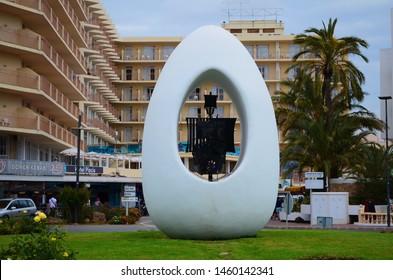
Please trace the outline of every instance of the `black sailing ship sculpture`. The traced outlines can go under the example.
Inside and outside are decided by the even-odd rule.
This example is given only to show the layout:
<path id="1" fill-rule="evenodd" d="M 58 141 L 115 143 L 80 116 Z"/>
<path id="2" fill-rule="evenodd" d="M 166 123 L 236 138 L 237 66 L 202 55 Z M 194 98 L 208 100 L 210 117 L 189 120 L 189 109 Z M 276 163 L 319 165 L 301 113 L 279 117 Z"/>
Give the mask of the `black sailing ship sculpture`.
<path id="1" fill-rule="evenodd" d="M 213 117 L 214 112 L 217 107 L 217 95 L 212 95 L 210 92 L 210 95 L 205 95 L 205 103 L 204 107 L 208 116 L 207 118 L 198 117 L 196 118 L 186 118 L 188 133 L 188 140 L 186 150 L 186 152 L 192 152 L 194 161 L 195 171 L 201 175 L 208 174 L 208 181 L 213 181 L 213 174 L 223 173 L 225 167 L 226 155 L 227 152 L 235 152 L 234 141 L 234 130 L 236 118 L 223 118 Z"/>

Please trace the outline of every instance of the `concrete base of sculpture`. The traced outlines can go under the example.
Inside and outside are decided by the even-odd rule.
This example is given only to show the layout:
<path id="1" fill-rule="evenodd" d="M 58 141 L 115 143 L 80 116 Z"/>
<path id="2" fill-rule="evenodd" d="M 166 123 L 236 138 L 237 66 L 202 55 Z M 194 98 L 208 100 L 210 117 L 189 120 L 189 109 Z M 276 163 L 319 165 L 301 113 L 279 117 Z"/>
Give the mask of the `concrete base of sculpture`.
<path id="1" fill-rule="evenodd" d="M 168 59 L 157 83 L 148 110 L 144 128 L 143 147 L 143 187 L 146 204 L 155 225 L 169 237 L 187 239 L 226 239 L 253 236 L 268 222 L 275 206 L 278 185 L 279 157 L 278 135 L 272 102 L 263 78 L 250 55 L 238 39 L 223 29 L 215 26 L 206 26 L 196 30 L 183 40 Z M 224 88 L 236 105 L 241 122 L 242 134 L 241 156 L 232 174 L 218 181 L 210 182 L 196 176 L 186 169 L 179 156 L 177 142 L 178 119 L 184 103 L 191 91 L 204 82 L 212 82 Z"/>

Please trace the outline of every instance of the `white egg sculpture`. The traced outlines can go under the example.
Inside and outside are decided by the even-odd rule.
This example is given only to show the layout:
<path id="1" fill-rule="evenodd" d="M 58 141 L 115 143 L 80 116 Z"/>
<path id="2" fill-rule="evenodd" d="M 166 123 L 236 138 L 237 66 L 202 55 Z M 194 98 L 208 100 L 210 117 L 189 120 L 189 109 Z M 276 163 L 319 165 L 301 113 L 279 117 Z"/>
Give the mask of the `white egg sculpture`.
<path id="1" fill-rule="evenodd" d="M 172 238 L 189 239 L 227 239 L 254 236 L 269 220 L 274 209 L 277 195 L 279 170 L 279 154 L 278 135 L 272 102 L 265 83 L 255 63 L 248 52 L 236 37 L 218 26 L 205 26 L 198 29 L 185 38 L 175 49 L 166 63 L 157 82 L 148 109 L 144 127 L 142 164 L 143 170 L 142 182 L 146 205 L 154 223 L 163 233 Z M 210 182 L 192 174 L 184 165 L 179 156 L 177 138 L 179 116 L 185 101 L 192 90 L 204 82 L 212 82 L 224 88 L 235 104 L 241 121 L 242 136 L 241 151 L 237 165 L 230 175 L 218 181 Z"/>

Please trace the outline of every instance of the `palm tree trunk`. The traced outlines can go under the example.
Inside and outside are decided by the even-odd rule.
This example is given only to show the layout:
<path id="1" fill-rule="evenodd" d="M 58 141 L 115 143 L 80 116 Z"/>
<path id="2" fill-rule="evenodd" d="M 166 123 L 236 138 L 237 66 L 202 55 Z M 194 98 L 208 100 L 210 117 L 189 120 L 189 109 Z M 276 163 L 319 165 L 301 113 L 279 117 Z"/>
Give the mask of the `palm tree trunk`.
<path id="1" fill-rule="evenodd" d="M 332 96 L 331 81 L 331 75 L 326 75 L 324 78 L 323 86 L 323 90 L 325 106 L 327 107 L 327 118 L 330 119 L 332 114 Z"/>

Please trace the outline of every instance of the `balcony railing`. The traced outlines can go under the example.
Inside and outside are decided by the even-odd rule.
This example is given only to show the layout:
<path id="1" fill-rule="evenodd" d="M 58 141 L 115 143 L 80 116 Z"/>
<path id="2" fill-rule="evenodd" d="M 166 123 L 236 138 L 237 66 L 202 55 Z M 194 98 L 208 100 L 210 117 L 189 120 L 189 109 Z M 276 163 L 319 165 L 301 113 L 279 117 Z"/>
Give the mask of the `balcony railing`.
<path id="1" fill-rule="evenodd" d="M 70 67 L 65 63 L 63 59 L 55 50 L 45 38 L 39 35 L 26 30 L 18 30 L 7 27 L 2 26 L 0 29 L 0 41 L 6 42 L 32 49 L 44 52 L 47 58 L 51 60 L 57 67 L 59 71 L 63 73 L 72 84 L 85 96 L 87 95 L 87 90 L 83 84 Z"/>
<path id="2" fill-rule="evenodd" d="M 258 60 L 271 59 L 275 59 L 273 60 L 282 59 L 292 59 L 294 55 L 293 53 L 271 53 L 267 54 L 255 54 L 257 55 L 253 58 Z M 314 59 L 317 57 L 314 55 L 309 54 L 305 55 L 302 55 L 299 59 Z"/>
<path id="3" fill-rule="evenodd" d="M 107 31 L 107 28 L 100 19 L 99 19 L 94 15 L 91 14 L 89 22 L 90 24 L 97 25 L 99 28 L 101 32 L 102 30 L 104 37 L 105 35 L 105 39 L 109 44 L 111 49 L 113 49 L 117 54 L 117 46 L 113 39 L 112 38 L 111 33 L 110 35 Z"/>
<path id="4" fill-rule="evenodd" d="M 131 115 L 124 114 L 122 118 L 122 121 L 127 122 L 144 122 L 145 118 L 145 116 L 143 115 L 134 114 L 130 116 Z"/>
<path id="5" fill-rule="evenodd" d="M 65 28 L 60 22 L 60 21 L 48 3 L 44 0 L 6 0 L 11 2 L 43 12 L 46 18 L 50 21 L 52 25 L 68 46 L 74 53 L 82 65 L 86 68 L 86 64 L 83 56 L 70 36 L 67 32 Z M 85 42 L 88 42 L 87 34 L 84 30 L 82 25 L 80 23 L 79 19 L 75 18 L 74 14 L 70 14 L 78 32 Z"/>
<path id="6" fill-rule="evenodd" d="M 133 69 L 133 71 L 131 72 L 126 72 L 125 70 L 121 71 L 124 73 L 120 76 L 122 76 L 122 80 L 127 81 L 153 81 L 151 82 L 158 80 L 160 73 L 160 69 L 156 69 L 155 72 L 155 73 L 150 74 L 141 73 L 144 72 L 140 69 Z"/>
<path id="7" fill-rule="evenodd" d="M 91 75 L 99 78 L 105 86 L 113 92 L 114 96 L 115 96 L 120 99 L 121 97 L 121 95 L 117 88 L 116 89 L 103 72 L 97 69 L 93 70 L 95 71 L 89 72 L 89 75 Z M 94 85 L 93 86 L 94 88 Z"/>
<path id="8" fill-rule="evenodd" d="M 388 219 L 388 214 L 385 212 L 364 212 L 364 206 L 359 208 L 358 218 L 358 222 L 361 224 L 370 225 L 387 225 Z M 391 213 L 390 218 L 390 224 L 393 224 L 393 216 Z M 393 207 L 391 207 L 392 211 L 393 213 Z"/>
<path id="9" fill-rule="evenodd" d="M 76 28 L 81 36 L 83 37 L 86 43 L 87 41 L 87 36 L 85 31 L 76 13 L 71 5 L 69 0 L 59 0 L 59 1 L 63 6 L 68 15 L 71 19 Z"/>
<path id="10" fill-rule="evenodd" d="M 87 125 L 90 127 L 92 127 L 100 130 L 104 132 L 108 135 L 114 137 L 116 132 L 115 131 L 114 129 L 110 127 L 106 124 L 102 123 L 101 121 L 96 119 L 92 119 L 88 118 L 87 121 Z M 121 141 L 120 135 L 118 135 L 118 140 Z"/>
<path id="11" fill-rule="evenodd" d="M 41 131 L 62 141 L 73 146 L 77 147 L 77 136 L 72 133 L 64 128 L 44 117 L 39 115 L 31 115 L 16 113 L 0 112 L 0 129 L 4 127 L 5 128 L 27 129 L 32 131 L 31 133 L 35 134 L 39 131 Z M 81 145 L 84 145 L 83 140 Z"/>
<path id="12" fill-rule="evenodd" d="M 47 96 L 51 98 L 61 107 L 67 110 L 71 114 L 77 118 L 79 114 L 79 110 L 77 106 L 72 103 L 70 99 L 69 99 L 44 77 L 37 74 L 29 73 L 25 73 L 21 71 L 2 68 L 0 68 L 0 84 L 3 84 L 21 87 L 44 92 Z"/>
<path id="13" fill-rule="evenodd" d="M 96 102 L 100 104 L 102 106 L 116 118 L 118 119 L 120 115 L 116 109 L 109 103 L 109 101 L 99 94 L 89 94 L 88 99 L 90 101 Z"/>
<path id="14" fill-rule="evenodd" d="M 122 60 L 127 61 L 133 61 L 160 60 L 167 60 L 169 57 L 171 53 L 162 53 L 161 49 L 157 49 L 152 53 L 144 53 L 143 51 L 137 50 L 130 52 L 123 53 L 122 58 Z"/>

